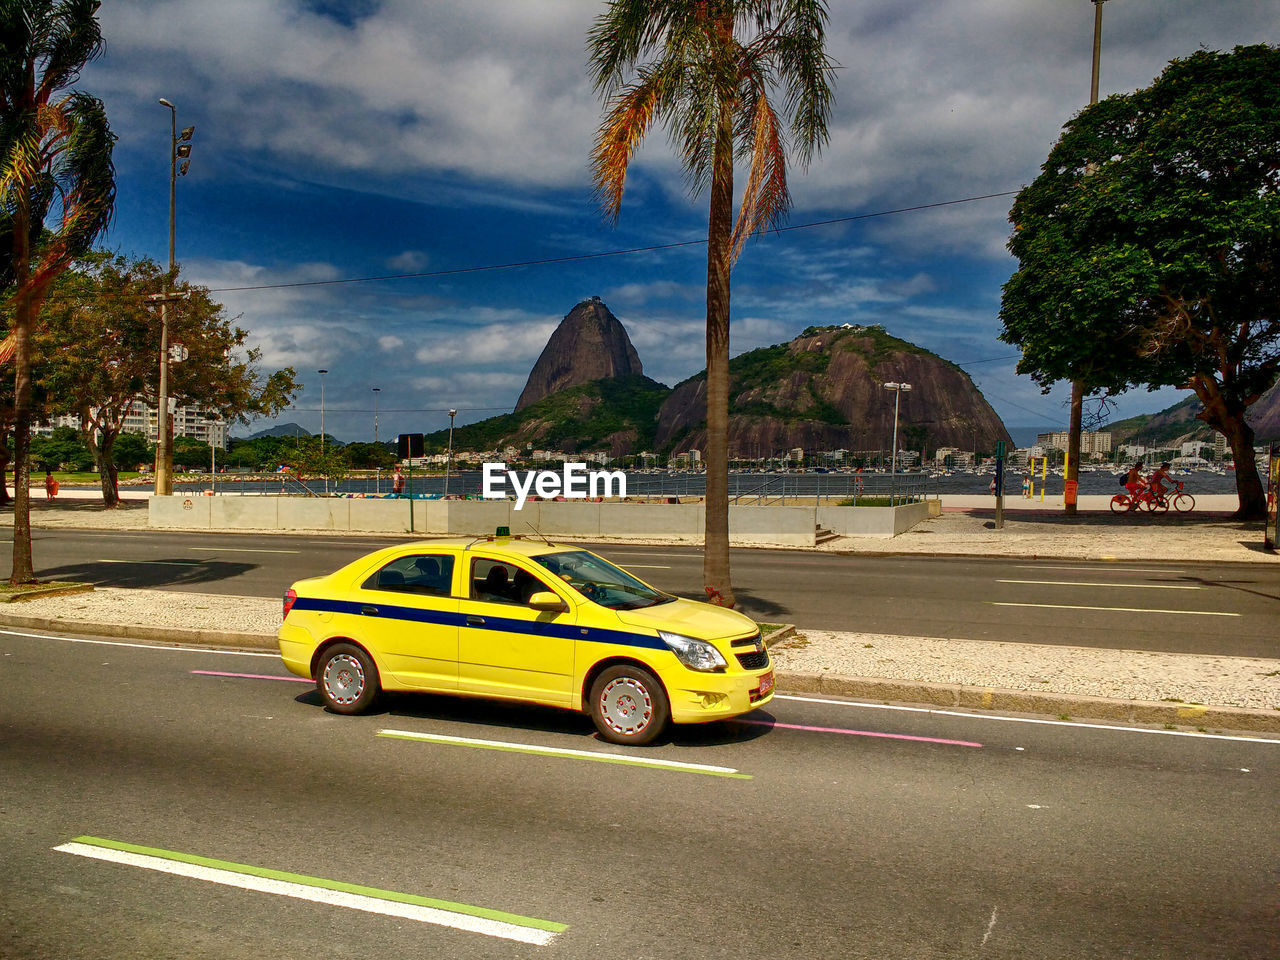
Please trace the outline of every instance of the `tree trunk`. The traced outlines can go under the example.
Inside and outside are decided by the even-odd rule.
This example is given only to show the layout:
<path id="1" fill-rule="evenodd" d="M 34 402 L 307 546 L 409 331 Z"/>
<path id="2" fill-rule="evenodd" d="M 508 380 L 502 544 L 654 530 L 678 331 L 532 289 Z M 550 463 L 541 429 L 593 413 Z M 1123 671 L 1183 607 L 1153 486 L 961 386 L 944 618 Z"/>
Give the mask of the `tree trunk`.
<path id="1" fill-rule="evenodd" d="M 1233 453 L 1239 506 L 1232 518 L 1253 521 L 1266 519 L 1266 494 L 1257 466 L 1254 450 L 1255 433 L 1242 416 L 1230 418 L 1220 429 L 1226 437 Z"/>
<path id="2" fill-rule="evenodd" d="M 8 447 L 8 441 L 11 429 L 10 424 L 5 424 L 0 430 L 0 508 L 8 506 L 13 502 L 8 492 L 6 479 L 8 466 L 10 462 Z"/>
<path id="3" fill-rule="evenodd" d="M 1239 503 L 1233 519 L 1253 521 L 1265 519 L 1267 506 L 1265 490 L 1257 466 L 1254 450 L 1255 433 L 1246 421 L 1247 406 L 1233 402 L 1216 381 L 1197 376 L 1190 384 L 1204 408 L 1197 417 L 1226 437 L 1233 454 Z"/>
<path id="4" fill-rule="evenodd" d="M 1084 382 L 1075 379 L 1072 383 L 1068 430 L 1068 462 L 1064 477 L 1064 482 L 1078 482 L 1078 475 L 1082 434 L 1082 415 L 1084 388 Z M 1077 515 L 1077 503 L 1064 503 L 1064 515 L 1073 516 Z"/>
<path id="5" fill-rule="evenodd" d="M 708 233 L 706 344 L 707 385 L 706 448 L 704 455 L 706 487 L 704 550 L 704 584 L 711 600 L 731 608 L 736 602 L 731 583 L 729 550 L 728 495 L 728 433 L 730 286 L 733 185 L 733 164 L 732 115 L 726 102 L 721 111 L 720 125 L 713 161 Z"/>
<path id="6" fill-rule="evenodd" d="M 15 476 L 13 546 L 10 584 L 18 585 L 34 582 L 30 520 L 29 475 L 30 466 L 31 380 L 30 334 L 33 306 L 30 284 L 29 214 L 24 202 L 19 201 L 14 216 L 14 287 L 16 294 L 13 327 L 15 341 L 14 360 L 15 378 L 14 421 L 13 426 L 15 446 L 14 465 Z"/>
<path id="7" fill-rule="evenodd" d="M 115 435 L 103 432 L 101 442 L 95 441 L 93 429 L 84 430 L 86 442 L 93 456 L 99 472 L 104 508 L 111 509 L 117 507 L 119 502 L 117 474 L 117 468 L 113 461 L 112 451 Z"/>

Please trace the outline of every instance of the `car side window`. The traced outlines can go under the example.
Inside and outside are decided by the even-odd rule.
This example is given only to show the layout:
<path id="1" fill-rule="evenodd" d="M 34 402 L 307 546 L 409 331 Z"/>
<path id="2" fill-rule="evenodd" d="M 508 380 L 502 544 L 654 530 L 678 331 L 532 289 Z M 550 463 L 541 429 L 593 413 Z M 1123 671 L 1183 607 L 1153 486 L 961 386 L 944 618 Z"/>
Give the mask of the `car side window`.
<path id="1" fill-rule="evenodd" d="M 525 605 L 533 594 L 551 590 L 540 579 L 515 565 L 477 557 L 472 563 L 470 582 L 472 599 L 488 602 Z"/>
<path id="2" fill-rule="evenodd" d="M 409 555 L 392 561 L 374 573 L 361 586 L 366 589 L 441 596 L 450 596 L 455 558 L 451 555 Z"/>

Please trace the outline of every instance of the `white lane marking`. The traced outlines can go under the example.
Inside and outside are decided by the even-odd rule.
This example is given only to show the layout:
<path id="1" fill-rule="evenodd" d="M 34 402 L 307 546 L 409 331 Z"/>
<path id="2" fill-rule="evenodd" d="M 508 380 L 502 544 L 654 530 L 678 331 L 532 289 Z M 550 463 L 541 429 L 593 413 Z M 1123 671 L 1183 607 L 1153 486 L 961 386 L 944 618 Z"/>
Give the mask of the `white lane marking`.
<path id="1" fill-rule="evenodd" d="M 983 601 L 991 605 L 1018 607 L 1053 609 L 1143 613 L 1152 614 L 1190 615 L 1229 617 L 1240 617 L 1240 613 L 1229 612 L 1164 609 L 1076 605 Z"/>
<path id="2" fill-rule="evenodd" d="M 545 746 L 521 743 L 459 737 L 390 729 L 381 729 L 378 734 L 392 737 L 430 742 L 486 747 L 556 756 L 583 757 L 595 760 L 606 760 L 722 774 L 739 774 L 736 768 L 699 764 L 641 756 Z"/>
<path id="3" fill-rule="evenodd" d="M 966 712 L 920 707 L 806 697 L 792 695 L 776 694 L 774 699 L 817 704 L 906 712 L 913 712 L 975 720 L 991 720 L 1005 722 L 1115 731 L 1133 733 L 1247 742 L 1280 746 L 1280 739 L 1155 729 L 1036 718 L 1018 717 Z"/>
<path id="4" fill-rule="evenodd" d="M 0 635 L 5 635 L 46 640 L 58 640 L 71 643 L 114 646 L 170 652 L 206 653 L 239 656 L 279 658 L 279 654 L 263 652 L 160 644 L 93 639 L 24 632 L 0 629 Z"/>
<path id="5" fill-rule="evenodd" d="M 427 907 L 252 875 L 130 852 L 72 842 L 52 848 L 57 851 L 245 889 L 438 925 L 541 946 L 552 943 L 557 933 Z"/>
<path id="6" fill-rule="evenodd" d="M 1054 585 L 1078 587 L 1105 587 L 1135 589 L 1156 589 L 1199 590 L 1204 588 L 1199 585 L 1143 584 L 1097 582 L 1063 581 L 1031 580 L 997 579 L 996 583 L 1039 585 Z"/>
<path id="7" fill-rule="evenodd" d="M 672 569 L 669 565 L 629 564 L 628 562 L 627 567 L 631 569 Z"/>
<path id="8" fill-rule="evenodd" d="M 1039 570 L 1055 570 L 1084 571 L 1096 573 L 1104 571 L 1108 573 L 1144 573 L 1177 574 L 1181 572 L 1178 568 L 1141 568 L 1119 567 L 1107 565 L 1100 567 L 1096 564 L 1091 566 L 1026 565 L 1014 565 L 1012 569 Z"/>
<path id="9" fill-rule="evenodd" d="M 209 552 L 213 553 L 230 552 L 244 552 L 259 553 L 282 554 L 299 554 L 303 551 L 297 550 L 254 548 L 210 547 L 190 547 L 188 549 L 194 552 Z"/>

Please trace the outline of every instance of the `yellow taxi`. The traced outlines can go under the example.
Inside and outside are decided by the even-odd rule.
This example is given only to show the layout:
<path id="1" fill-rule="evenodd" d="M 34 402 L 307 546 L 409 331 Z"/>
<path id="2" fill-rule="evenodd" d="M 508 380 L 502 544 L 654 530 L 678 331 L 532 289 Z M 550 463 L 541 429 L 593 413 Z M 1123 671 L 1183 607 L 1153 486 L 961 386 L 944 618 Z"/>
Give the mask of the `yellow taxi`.
<path id="1" fill-rule="evenodd" d="M 410 542 L 371 553 L 324 577 L 299 580 L 285 593 L 283 623 L 277 636 L 284 665 L 294 674 L 313 679 L 328 708 L 349 715 L 367 710 L 382 690 L 423 691 L 538 703 L 589 713 L 603 738 L 615 743 L 645 744 L 659 736 L 670 722 L 685 724 L 720 720 L 749 712 L 771 700 L 775 676 L 757 624 L 738 612 L 664 594 L 594 553 L 575 547 L 515 537 Z"/>

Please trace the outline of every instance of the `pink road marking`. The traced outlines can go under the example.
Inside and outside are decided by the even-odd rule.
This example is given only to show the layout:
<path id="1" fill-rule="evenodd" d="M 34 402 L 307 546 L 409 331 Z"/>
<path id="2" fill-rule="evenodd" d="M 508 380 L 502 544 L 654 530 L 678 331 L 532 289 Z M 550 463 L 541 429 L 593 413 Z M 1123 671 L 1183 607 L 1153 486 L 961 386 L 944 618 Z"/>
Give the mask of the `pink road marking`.
<path id="1" fill-rule="evenodd" d="M 266 675 L 200 670 L 191 670 L 191 674 L 210 676 L 237 678 L 272 680 L 281 680 L 308 683 L 314 682 L 300 677 L 288 676 Z"/>
<path id="2" fill-rule="evenodd" d="M 982 744 L 974 742 L 939 738 L 846 729 L 792 724 L 771 721 L 753 720 L 738 718 L 737 722 L 741 723 L 768 727 L 869 737 L 901 740 L 980 748 Z"/>

